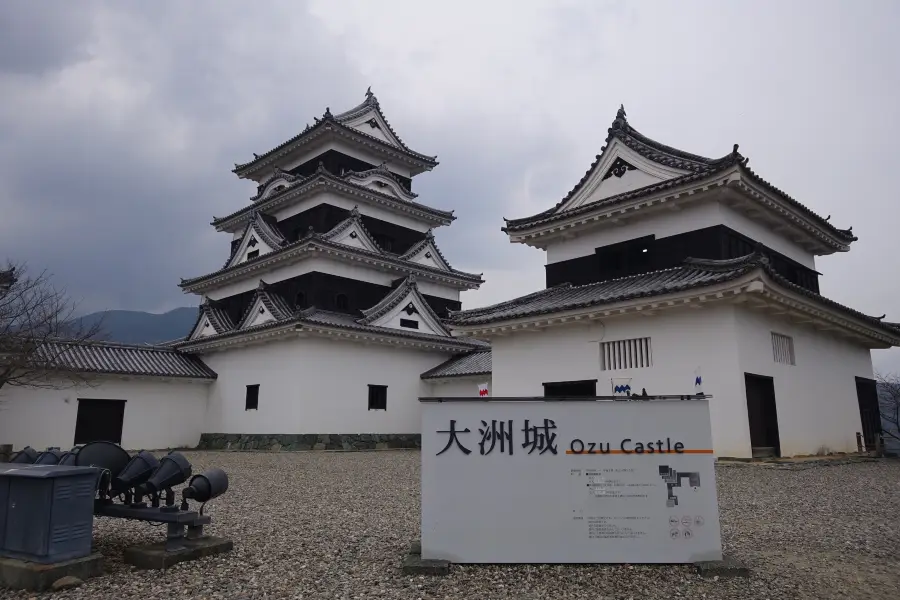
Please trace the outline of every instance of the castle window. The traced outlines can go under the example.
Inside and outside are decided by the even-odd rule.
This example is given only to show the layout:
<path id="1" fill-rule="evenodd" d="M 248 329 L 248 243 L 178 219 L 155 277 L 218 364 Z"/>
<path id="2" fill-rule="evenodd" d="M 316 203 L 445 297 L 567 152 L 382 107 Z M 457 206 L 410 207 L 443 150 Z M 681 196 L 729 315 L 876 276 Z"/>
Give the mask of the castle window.
<path id="1" fill-rule="evenodd" d="M 255 384 L 246 386 L 245 410 L 258 410 L 258 401 L 260 384 Z"/>
<path id="2" fill-rule="evenodd" d="M 258 257 L 261 251 L 257 250 L 252 250 L 254 251 L 249 251 L 247 254 L 247 260 L 251 260 Z"/>
<path id="3" fill-rule="evenodd" d="M 368 384 L 368 410 L 386 410 L 387 392 L 387 386 L 381 385 L 376 385 Z"/>
<path id="4" fill-rule="evenodd" d="M 419 325 L 418 321 L 410 319 L 405 319 L 401 318 L 400 323 L 401 327 L 414 329 L 418 329 Z"/>
<path id="5" fill-rule="evenodd" d="M 772 332 L 771 332 L 773 352 L 773 357 L 775 362 L 788 365 L 796 365 L 793 341 L 792 337 Z"/>
<path id="6" fill-rule="evenodd" d="M 613 341 L 600 343 L 600 352 L 601 370 L 617 370 L 652 367 L 651 337 Z"/>
<path id="7" fill-rule="evenodd" d="M 349 310 L 349 302 L 348 297 L 344 294 L 337 294 L 334 299 L 335 307 L 339 310 Z"/>

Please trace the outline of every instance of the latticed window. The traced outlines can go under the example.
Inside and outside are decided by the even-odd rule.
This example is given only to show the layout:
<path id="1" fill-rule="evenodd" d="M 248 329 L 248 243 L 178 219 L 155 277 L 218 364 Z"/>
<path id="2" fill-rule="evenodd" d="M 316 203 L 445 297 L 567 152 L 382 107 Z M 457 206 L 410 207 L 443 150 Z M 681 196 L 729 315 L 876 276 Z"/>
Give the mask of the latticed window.
<path id="1" fill-rule="evenodd" d="M 646 337 L 606 342 L 601 342 L 600 347 L 601 370 L 618 370 L 652 367 L 651 337 Z"/>
<path id="2" fill-rule="evenodd" d="M 793 341 L 792 337 L 772 332 L 771 334 L 772 338 L 773 356 L 775 362 L 790 365 L 796 365 Z"/>

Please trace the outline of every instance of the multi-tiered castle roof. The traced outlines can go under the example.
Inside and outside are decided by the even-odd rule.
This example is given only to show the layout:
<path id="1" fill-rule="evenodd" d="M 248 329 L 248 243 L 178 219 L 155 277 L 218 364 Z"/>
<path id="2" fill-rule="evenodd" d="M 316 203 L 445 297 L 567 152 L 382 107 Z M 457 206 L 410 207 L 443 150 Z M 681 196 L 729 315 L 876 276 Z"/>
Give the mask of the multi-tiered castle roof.
<path id="1" fill-rule="evenodd" d="M 185 351 L 201 351 L 290 331 L 325 333 L 353 337 L 379 337 L 404 345 L 419 345 L 455 351 L 479 347 L 479 343 L 451 337 L 440 321 L 451 310 L 459 310 L 459 292 L 480 287 L 482 276 L 453 268 L 438 247 L 432 230 L 453 223 L 453 213 L 420 203 L 412 189 L 413 177 L 438 165 L 436 158 L 413 151 L 402 141 L 387 120 L 375 95 L 369 89 L 362 104 L 335 116 L 329 109 L 298 135 L 246 163 L 235 165 L 234 173 L 259 184 L 250 204 L 231 214 L 211 221 L 216 230 L 233 234 L 230 254 L 220 270 L 180 281 L 183 291 L 203 295 L 199 320 L 189 337 L 177 346 Z"/>

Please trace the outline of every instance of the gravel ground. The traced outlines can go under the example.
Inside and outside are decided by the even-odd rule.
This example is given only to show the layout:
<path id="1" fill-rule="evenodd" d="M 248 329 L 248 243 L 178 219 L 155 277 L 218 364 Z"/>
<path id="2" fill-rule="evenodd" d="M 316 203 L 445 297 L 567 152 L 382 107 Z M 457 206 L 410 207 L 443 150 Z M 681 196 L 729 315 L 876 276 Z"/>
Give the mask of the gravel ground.
<path id="1" fill-rule="evenodd" d="M 247 599 L 316 598 L 347 599 L 409 598 L 492 599 L 671 599 L 890 598 L 900 591 L 900 460 L 790 470 L 750 465 L 719 466 L 718 475 L 724 550 L 748 563 L 754 571 L 750 579 L 702 580 L 688 567 L 658 566 L 577 566 L 453 567 L 449 578 L 405 577 L 400 571 L 400 558 L 419 533 L 419 454 L 411 451 L 347 453 L 187 453 L 196 470 L 218 465 L 230 472 L 231 490 L 206 508 L 215 521 L 209 532 L 233 538 L 236 547 L 231 553 L 178 565 L 166 572 L 133 570 L 119 559 L 127 545 L 158 541 L 165 531 L 145 524 L 99 519 L 95 520 L 95 540 L 106 559 L 106 574 L 70 591 L 40 595 L 0 590 L 0 599 L 33 598 L 140 600 L 204 598 Z"/>

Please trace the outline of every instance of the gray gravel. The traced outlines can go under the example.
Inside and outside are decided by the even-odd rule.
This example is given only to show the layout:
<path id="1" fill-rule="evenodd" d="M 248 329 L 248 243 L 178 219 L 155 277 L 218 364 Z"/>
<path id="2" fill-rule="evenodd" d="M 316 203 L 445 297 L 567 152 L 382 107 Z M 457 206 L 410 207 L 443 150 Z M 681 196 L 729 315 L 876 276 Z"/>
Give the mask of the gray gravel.
<path id="1" fill-rule="evenodd" d="M 900 590 L 900 460 L 791 470 L 742 465 L 718 467 L 719 493 L 725 550 L 750 564 L 755 574 L 749 579 L 702 580 L 688 567 L 656 566 L 577 566 L 453 567 L 449 578 L 406 577 L 400 571 L 401 556 L 419 533 L 419 453 L 397 451 L 370 453 L 187 453 L 196 469 L 223 466 L 231 476 L 231 491 L 206 507 L 215 521 L 210 533 L 232 537 L 236 548 L 228 554 L 179 565 L 164 573 L 134 571 L 119 560 L 124 546 L 160 540 L 164 530 L 144 524 L 96 519 L 95 539 L 106 560 L 107 574 L 76 588 L 38 598 L 82 599 L 295 598 L 367 599 L 390 598 L 515 599 L 620 598 L 648 599 L 691 598 L 723 599 L 838 598 L 894 598 Z M 0 591 L 0 599 L 36 597 L 29 593 Z"/>

